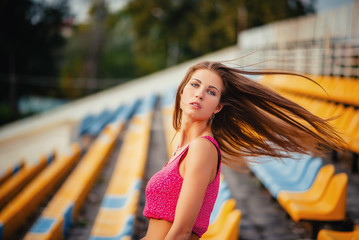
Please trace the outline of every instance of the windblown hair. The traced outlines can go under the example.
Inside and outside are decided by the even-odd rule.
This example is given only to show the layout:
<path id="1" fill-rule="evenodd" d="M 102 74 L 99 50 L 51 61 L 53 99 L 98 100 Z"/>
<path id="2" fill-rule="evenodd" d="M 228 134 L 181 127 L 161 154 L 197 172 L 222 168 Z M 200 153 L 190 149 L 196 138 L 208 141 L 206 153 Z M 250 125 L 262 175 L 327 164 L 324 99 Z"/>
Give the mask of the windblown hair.
<path id="1" fill-rule="evenodd" d="M 214 137 L 219 144 L 223 154 L 223 163 L 235 169 L 245 166 L 248 161 L 254 157 L 265 155 L 280 158 L 287 157 L 294 152 L 298 153 L 315 154 L 320 153 L 323 149 L 328 147 L 339 151 L 345 143 L 336 131 L 328 122 L 314 115 L 306 109 L 284 97 L 267 87 L 246 77 L 245 75 L 283 74 L 303 77 L 315 83 L 312 79 L 300 74 L 281 71 L 247 71 L 230 67 L 218 62 L 201 62 L 189 68 L 189 69 L 177 90 L 173 116 L 173 127 L 177 132 L 181 129 L 182 111 L 180 107 L 180 98 L 184 88 L 192 76 L 194 72 L 200 69 L 207 69 L 219 75 L 222 79 L 224 88 L 221 94 L 220 102 L 223 106 L 222 110 L 215 115 L 211 127 Z"/>

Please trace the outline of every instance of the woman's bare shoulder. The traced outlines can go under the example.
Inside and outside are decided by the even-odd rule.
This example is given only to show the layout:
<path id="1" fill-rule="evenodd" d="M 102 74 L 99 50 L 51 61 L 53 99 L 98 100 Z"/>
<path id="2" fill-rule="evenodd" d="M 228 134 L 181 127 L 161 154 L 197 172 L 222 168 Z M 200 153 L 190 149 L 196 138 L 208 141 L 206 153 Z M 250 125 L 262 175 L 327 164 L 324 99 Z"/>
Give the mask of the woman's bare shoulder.
<path id="1" fill-rule="evenodd" d="M 206 138 L 202 137 L 200 137 L 195 139 L 190 143 L 188 151 L 188 155 L 196 156 L 196 158 L 203 159 L 207 161 L 208 163 L 208 158 L 213 158 L 215 161 L 217 158 L 217 151 L 216 147 L 211 141 Z"/>
<path id="2" fill-rule="evenodd" d="M 205 137 L 198 137 L 191 141 L 190 146 L 197 147 L 207 148 L 207 150 L 211 148 L 216 149 L 215 145 L 208 139 Z"/>

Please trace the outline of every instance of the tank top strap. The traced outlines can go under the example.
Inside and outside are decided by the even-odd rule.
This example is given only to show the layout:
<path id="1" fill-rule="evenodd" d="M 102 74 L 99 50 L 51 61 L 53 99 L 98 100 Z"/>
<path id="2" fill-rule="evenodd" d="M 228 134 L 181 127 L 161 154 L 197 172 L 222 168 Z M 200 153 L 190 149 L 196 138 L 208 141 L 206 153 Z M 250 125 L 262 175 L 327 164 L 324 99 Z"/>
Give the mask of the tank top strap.
<path id="1" fill-rule="evenodd" d="M 172 159 L 171 157 L 165 164 L 164 167 L 165 167 L 172 163 L 173 162 L 177 161 L 182 159 L 182 156 L 188 151 L 189 147 L 189 145 L 188 145 L 182 150 L 181 151 L 175 158 Z"/>
<path id="2" fill-rule="evenodd" d="M 215 139 L 210 136 L 202 136 L 202 138 L 205 138 L 212 142 L 216 147 L 218 151 L 219 156 L 219 160 L 221 163 L 222 157 L 221 151 L 218 144 L 218 143 Z"/>
<path id="3" fill-rule="evenodd" d="M 219 150 L 219 146 L 217 140 L 210 136 L 202 136 L 202 138 L 206 138 L 213 143 L 213 145 L 217 148 L 218 154 L 218 159 L 217 174 L 221 168 L 222 158 L 222 153 L 220 148 Z"/>
<path id="4" fill-rule="evenodd" d="M 173 162 L 178 161 L 178 160 L 181 161 L 184 154 L 188 151 L 190 144 L 188 144 L 174 159 L 170 159 L 165 163 L 165 167 Z M 200 138 L 205 138 L 212 142 L 214 144 L 218 151 L 219 159 L 219 163 L 221 163 L 222 157 L 221 151 L 218 144 L 216 140 L 210 136 L 203 136 Z"/>

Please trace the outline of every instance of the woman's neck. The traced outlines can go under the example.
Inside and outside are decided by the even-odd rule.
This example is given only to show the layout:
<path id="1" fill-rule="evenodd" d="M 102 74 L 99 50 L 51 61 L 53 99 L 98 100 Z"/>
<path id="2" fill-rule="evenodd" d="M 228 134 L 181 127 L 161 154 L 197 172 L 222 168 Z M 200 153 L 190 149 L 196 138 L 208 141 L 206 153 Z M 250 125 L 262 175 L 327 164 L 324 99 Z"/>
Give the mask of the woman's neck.
<path id="1" fill-rule="evenodd" d="M 212 134 L 210 126 L 206 123 L 202 121 L 203 122 L 197 122 L 183 121 L 181 125 L 181 128 L 179 132 L 178 146 L 181 147 L 190 143 L 192 140 L 197 138 L 201 136 L 208 135 L 212 136 Z"/>

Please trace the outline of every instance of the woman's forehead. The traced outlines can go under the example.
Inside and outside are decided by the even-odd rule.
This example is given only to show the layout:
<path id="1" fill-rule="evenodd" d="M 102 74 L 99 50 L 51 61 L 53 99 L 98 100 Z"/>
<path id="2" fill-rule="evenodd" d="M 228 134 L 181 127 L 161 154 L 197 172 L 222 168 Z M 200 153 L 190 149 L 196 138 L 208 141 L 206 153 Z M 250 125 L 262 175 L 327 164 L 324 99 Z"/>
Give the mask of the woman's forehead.
<path id="1" fill-rule="evenodd" d="M 220 76 L 216 73 L 212 71 L 205 69 L 199 69 L 194 72 L 191 77 L 190 80 L 196 80 L 204 84 L 212 85 L 218 88 L 223 89 L 223 82 Z"/>

